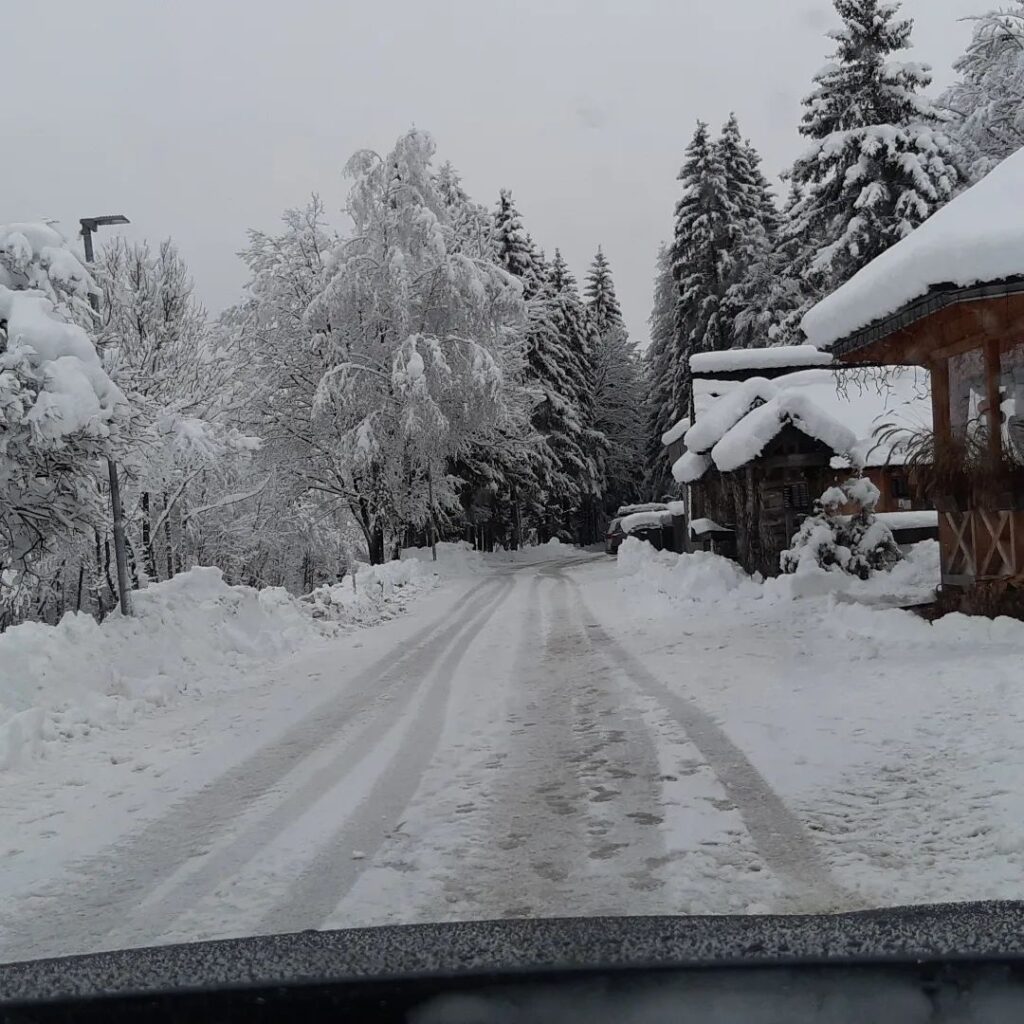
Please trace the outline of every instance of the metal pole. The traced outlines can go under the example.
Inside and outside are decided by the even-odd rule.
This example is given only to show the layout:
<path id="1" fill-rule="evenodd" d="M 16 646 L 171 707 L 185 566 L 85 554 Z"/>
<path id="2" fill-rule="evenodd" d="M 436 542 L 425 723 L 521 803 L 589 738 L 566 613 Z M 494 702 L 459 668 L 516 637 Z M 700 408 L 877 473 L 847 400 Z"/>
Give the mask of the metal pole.
<path id="1" fill-rule="evenodd" d="M 127 564 L 125 534 L 117 468 L 113 458 L 107 457 L 107 463 L 113 525 L 113 533 L 120 608 L 124 616 L 131 616 L 131 606 Z M 86 261 L 91 264 L 94 260 L 91 225 L 82 220 L 82 231 Z M 98 301 L 96 295 L 90 291 L 89 300 L 94 311 L 98 312 Z"/>
<path id="2" fill-rule="evenodd" d="M 428 464 L 427 472 L 428 492 L 428 498 L 430 515 L 429 519 L 430 529 L 430 539 L 432 554 L 432 561 L 437 562 L 436 533 L 436 524 L 434 518 L 434 503 L 432 483 L 432 473 L 431 468 Z"/>

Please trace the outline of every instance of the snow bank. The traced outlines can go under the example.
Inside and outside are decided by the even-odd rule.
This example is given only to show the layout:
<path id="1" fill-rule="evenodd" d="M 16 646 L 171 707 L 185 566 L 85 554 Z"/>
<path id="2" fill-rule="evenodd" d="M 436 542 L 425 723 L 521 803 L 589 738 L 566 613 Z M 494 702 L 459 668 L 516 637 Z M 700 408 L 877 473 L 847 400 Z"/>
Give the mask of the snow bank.
<path id="1" fill-rule="evenodd" d="M 716 352 L 699 353 L 690 357 L 689 363 L 693 374 L 787 367 L 828 366 L 834 361 L 830 353 L 821 351 L 813 345 L 800 345 L 752 349 L 732 349 Z"/>
<path id="2" fill-rule="evenodd" d="M 646 590 L 661 593 L 674 600 L 712 603 L 746 597 L 756 600 L 760 591 L 759 583 L 747 575 L 735 562 L 718 555 L 702 552 L 680 555 L 669 552 L 659 552 L 649 545 L 628 537 L 618 552 L 618 569 L 621 576 L 631 578 Z"/>
<path id="3" fill-rule="evenodd" d="M 944 206 L 916 230 L 881 255 L 807 313 L 801 324 L 811 344 L 822 349 L 882 318 L 896 312 L 914 300 L 927 294 L 933 286 L 949 284 L 962 287 L 992 282 L 1024 274 L 1024 210 L 1019 199 L 1024 190 L 1024 151 L 1018 151 L 993 170 L 989 175 Z"/>
<path id="4" fill-rule="evenodd" d="M 878 572 L 865 581 L 840 571 L 830 572 L 815 565 L 800 573 L 762 580 L 759 576 L 751 577 L 735 562 L 722 556 L 703 552 L 682 555 L 659 551 L 635 539 L 628 538 L 619 549 L 618 566 L 620 576 L 647 592 L 660 593 L 674 600 L 714 604 L 726 600 L 737 608 L 749 600 L 771 604 L 823 597 L 841 604 L 840 616 L 849 603 L 890 607 L 927 603 L 933 599 L 940 578 L 938 542 L 931 540 L 912 545 L 904 559 L 889 572 Z M 709 521 L 697 520 L 690 529 L 721 529 Z"/>
<path id="5" fill-rule="evenodd" d="M 458 542 L 441 542 L 437 544 L 437 562 L 433 561 L 431 547 L 402 549 L 400 557 L 403 562 L 412 561 L 422 563 L 429 563 L 428 570 L 444 578 L 452 578 L 478 574 L 485 570 L 485 562 L 483 553 L 476 551 L 470 543 L 463 541 Z"/>
<path id="6" fill-rule="evenodd" d="M 438 576 L 418 560 L 359 569 L 354 593 L 349 579 L 299 599 L 280 588 L 257 589 L 226 585 L 218 568 L 197 568 L 133 594 L 134 617 L 111 616 L 101 626 L 88 614 L 69 613 L 55 626 L 29 622 L 0 633 L 0 769 L 11 768 L 42 753 L 46 743 L 71 739 L 98 729 L 125 726 L 144 711 L 167 704 L 186 692 L 200 697 L 204 690 L 238 688 L 270 661 L 287 655 L 335 631 L 337 624 L 368 625 L 400 613 L 405 598 L 435 585 Z"/>

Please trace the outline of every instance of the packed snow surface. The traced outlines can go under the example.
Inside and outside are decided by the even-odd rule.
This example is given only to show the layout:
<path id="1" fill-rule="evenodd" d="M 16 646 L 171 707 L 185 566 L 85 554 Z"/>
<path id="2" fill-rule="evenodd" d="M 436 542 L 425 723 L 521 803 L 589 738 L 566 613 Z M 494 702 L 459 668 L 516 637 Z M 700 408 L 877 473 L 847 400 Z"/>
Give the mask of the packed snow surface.
<path id="1" fill-rule="evenodd" d="M 787 367 L 829 366 L 833 360 L 832 355 L 811 345 L 799 345 L 749 349 L 732 349 L 715 352 L 698 353 L 690 357 L 689 363 L 693 374 Z"/>
<path id="2" fill-rule="evenodd" d="M 937 901 L 1018 897 L 1024 865 L 1024 807 L 1018 778 L 1024 755 L 1024 701 L 1019 684 L 1024 624 L 952 615 L 935 624 L 887 606 L 938 580 L 938 544 L 918 544 L 894 570 L 861 583 L 826 572 L 764 582 L 714 554 L 672 555 L 627 538 L 617 560 L 559 545 L 477 557 L 394 619 L 327 630 L 292 599 L 270 611 L 211 576 L 186 583 L 200 606 L 183 644 L 195 633 L 197 664 L 167 661 L 179 699 L 159 710 L 58 743 L 0 776 L 5 826 L 0 844 L 0 961 L 234 935 L 428 921 L 617 914 L 735 914 L 827 912 Z M 234 650 L 266 627 L 260 659 L 237 655 L 203 668 L 219 646 Z M 149 621 L 158 658 L 164 631 L 183 646 L 174 616 Z M 119 636 L 115 618 L 100 628 Z"/>
<path id="3" fill-rule="evenodd" d="M 899 310 L 939 285 L 967 286 L 998 281 L 1024 274 L 1024 211 L 1019 200 L 1024 188 L 1024 151 L 1018 151 L 990 172 L 987 176 L 944 206 L 908 236 L 875 259 L 850 280 L 810 310 L 801 323 L 810 344 L 822 349 Z"/>

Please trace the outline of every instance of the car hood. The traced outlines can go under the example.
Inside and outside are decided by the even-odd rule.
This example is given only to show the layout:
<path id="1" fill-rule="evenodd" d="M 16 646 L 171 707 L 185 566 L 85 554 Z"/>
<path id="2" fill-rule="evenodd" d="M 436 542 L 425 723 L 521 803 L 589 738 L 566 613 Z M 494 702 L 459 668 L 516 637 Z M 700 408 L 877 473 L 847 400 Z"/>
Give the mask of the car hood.
<path id="1" fill-rule="evenodd" d="M 550 970 L 637 969 L 694 966 L 763 966 L 803 963 L 867 963 L 969 958 L 1015 958 L 1024 955 L 1024 902 L 992 902 L 901 908 L 822 916 L 629 917 L 490 921 L 379 927 L 252 937 L 98 953 L 0 966 L 0 1002 L 133 993 L 430 975 L 487 974 Z"/>

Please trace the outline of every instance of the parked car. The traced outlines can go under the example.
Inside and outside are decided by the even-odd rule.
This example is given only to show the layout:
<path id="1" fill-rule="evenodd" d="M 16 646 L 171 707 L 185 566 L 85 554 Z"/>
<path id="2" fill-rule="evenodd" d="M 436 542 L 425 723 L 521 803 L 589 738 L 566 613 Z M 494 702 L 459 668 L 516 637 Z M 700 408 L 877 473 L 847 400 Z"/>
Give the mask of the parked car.
<path id="1" fill-rule="evenodd" d="M 625 534 L 622 529 L 622 519 L 619 517 L 612 520 L 607 527 L 605 538 L 605 547 L 606 553 L 613 556 L 617 555 L 618 549 L 625 538 Z"/>

